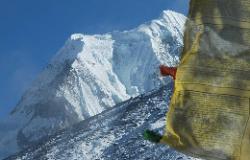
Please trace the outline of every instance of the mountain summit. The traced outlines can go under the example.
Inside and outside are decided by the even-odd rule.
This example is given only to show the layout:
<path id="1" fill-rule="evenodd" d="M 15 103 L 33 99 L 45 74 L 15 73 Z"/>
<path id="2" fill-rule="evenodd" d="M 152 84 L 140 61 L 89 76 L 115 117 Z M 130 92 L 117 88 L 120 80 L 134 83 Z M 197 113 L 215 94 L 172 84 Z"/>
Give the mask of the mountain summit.
<path id="1" fill-rule="evenodd" d="M 154 20 L 129 31 L 116 31 L 102 35 L 93 35 L 73 34 L 55 56 L 44 70 L 33 83 L 31 87 L 25 92 L 21 99 L 4 124 L 0 124 L 0 128 L 5 128 L 0 130 L 0 158 L 11 154 L 28 146 L 38 142 L 45 136 L 52 135 L 57 131 L 63 129 L 102 112 L 121 102 L 161 86 L 162 82 L 157 75 L 159 65 L 164 64 L 170 66 L 175 66 L 179 61 L 179 54 L 182 49 L 183 43 L 183 33 L 186 17 L 181 14 L 170 11 L 164 11 L 159 19 Z M 6 123 L 10 126 L 6 130 Z"/>

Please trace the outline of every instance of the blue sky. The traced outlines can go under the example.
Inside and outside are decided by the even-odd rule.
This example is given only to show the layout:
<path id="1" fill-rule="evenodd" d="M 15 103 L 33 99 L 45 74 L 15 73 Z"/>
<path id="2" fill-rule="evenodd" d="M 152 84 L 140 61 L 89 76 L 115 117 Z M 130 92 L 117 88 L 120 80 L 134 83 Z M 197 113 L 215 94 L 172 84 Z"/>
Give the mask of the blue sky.
<path id="1" fill-rule="evenodd" d="M 168 9 L 187 14 L 189 0 L 0 0 L 0 7 L 0 82 L 0 118 L 6 116 L 13 108 L 21 97 L 22 94 L 27 88 L 38 74 L 46 65 L 54 54 L 62 47 L 67 38 L 73 33 L 80 33 L 89 34 L 110 32 L 114 30 L 127 30 L 158 17 L 163 10 Z"/>

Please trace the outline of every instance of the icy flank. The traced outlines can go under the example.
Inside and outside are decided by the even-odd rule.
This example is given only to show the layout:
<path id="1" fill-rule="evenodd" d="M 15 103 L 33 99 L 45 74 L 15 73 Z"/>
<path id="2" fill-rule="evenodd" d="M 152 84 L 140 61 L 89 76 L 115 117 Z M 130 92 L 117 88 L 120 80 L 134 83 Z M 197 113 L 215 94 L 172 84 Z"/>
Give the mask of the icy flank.
<path id="1" fill-rule="evenodd" d="M 162 133 L 165 126 L 165 115 L 167 111 L 167 106 L 172 93 L 170 88 L 173 88 L 169 85 L 151 92 L 129 100 L 101 113 L 62 131 L 58 132 L 54 135 L 48 138 L 40 144 L 29 148 L 5 160 L 23 160 L 46 159 L 67 160 L 72 159 L 81 160 L 79 159 L 88 160 L 147 160 L 194 160 L 194 158 L 189 157 L 177 152 L 165 145 L 154 144 L 143 139 L 142 135 L 145 129 L 154 129 L 154 130 Z"/>
<path id="2" fill-rule="evenodd" d="M 127 99 L 149 91 L 162 85 L 157 73 L 159 64 L 165 64 L 171 66 L 177 65 L 179 59 L 178 57 L 183 45 L 182 41 L 184 25 L 186 19 L 183 15 L 170 11 L 164 11 L 159 19 L 150 22 L 130 31 L 118 32 L 118 31 L 102 35 L 91 35 L 73 34 L 48 65 L 22 97 L 18 104 L 9 117 L 16 129 L 2 130 L 3 127 L 0 122 L 0 157 L 8 155 L 35 142 L 40 140 L 44 136 L 52 134 L 59 130 L 93 116 Z"/>

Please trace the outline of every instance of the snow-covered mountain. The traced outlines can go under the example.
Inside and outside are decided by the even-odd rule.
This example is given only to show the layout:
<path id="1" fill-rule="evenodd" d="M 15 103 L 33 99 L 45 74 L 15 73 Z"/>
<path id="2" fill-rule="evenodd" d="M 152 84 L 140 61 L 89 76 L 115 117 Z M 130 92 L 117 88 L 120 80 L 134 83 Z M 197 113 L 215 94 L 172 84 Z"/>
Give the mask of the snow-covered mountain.
<path id="1" fill-rule="evenodd" d="M 158 130 L 158 132 L 163 132 L 165 125 L 165 115 L 167 111 L 167 105 L 172 93 L 171 84 L 159 89 L 124 102 L 115 106 L 111 109 L 109 109 L 101 113 L 64 130 L 63 130 L 48 138 L 38 145 L 29 148 L 5 160 L 23 160 L 46 159 L 69 160 L 69 159 L 84 160 L 128 160 L 190 160 L 194 159 L 177 152 L 165 145 L 154 144 L 144 140 L 142 136 L 143 133 L 146 128 L 151 129 Z"/>
<path id="2" fill-rule="evenodd" d="M 30 88 L 26 91 L 17 105 L 5 122 L 0 122 L 0 158 L 11 154 L 19 150 L 39 141 L 45 136 L 54 134 L 58 130 L 63 129 L 102 112 L 125 100 L 159 87 L 162 83 L 157 75 L 159 64 L 165 64 L 171 66 L 177 65 L 179 58 L 179 54 L 182 49 L 183 43 L 183 31 L 186 18 L 181 14 L 170 11 L 164 11 L 160 18 L 142 25 L 132 30 L 121 32 L 117 31 L 101 35 L 91 35 L 75 34 L 70 37 L 65 44 L 54 57 L 49 64 L 34 82 Z"/>

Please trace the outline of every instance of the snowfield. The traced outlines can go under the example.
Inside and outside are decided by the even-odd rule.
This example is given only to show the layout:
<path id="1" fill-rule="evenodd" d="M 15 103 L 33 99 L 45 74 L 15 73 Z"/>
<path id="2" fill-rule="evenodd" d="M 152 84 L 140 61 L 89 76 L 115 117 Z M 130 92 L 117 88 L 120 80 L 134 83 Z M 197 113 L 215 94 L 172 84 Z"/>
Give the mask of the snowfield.
<path id="1" fill-rule="evenodd" d="M 167 106 L 172 93 L 172 84 L 169 85 L 159 89 L 160 90 L 153 91 L 146 95 L 145 94 L 129 100 L 117 105 L 110 109 L 59 132 L 53 136 L 47 138 L 43 142 L 15 155 L 8 158 L 5 160 L 23 160 L 46 159 L 69 160 L 73 159 L 78 160 L 159 160 L 196 160 L 193 158 L 189 157 L 177 152 L 165 145 L 154 144 L 144 140 L 142 136 L 145 129 L 154 129 L 161 133 L 164 131 L 165 123 L 165 115 L 167 111 Z"/>

